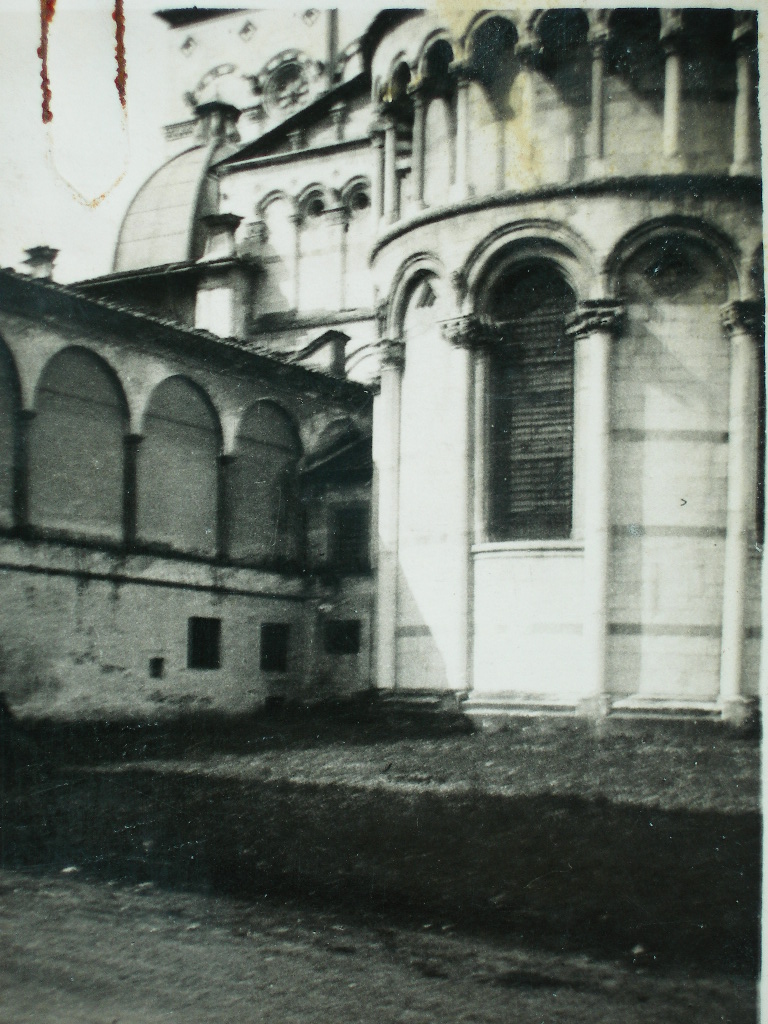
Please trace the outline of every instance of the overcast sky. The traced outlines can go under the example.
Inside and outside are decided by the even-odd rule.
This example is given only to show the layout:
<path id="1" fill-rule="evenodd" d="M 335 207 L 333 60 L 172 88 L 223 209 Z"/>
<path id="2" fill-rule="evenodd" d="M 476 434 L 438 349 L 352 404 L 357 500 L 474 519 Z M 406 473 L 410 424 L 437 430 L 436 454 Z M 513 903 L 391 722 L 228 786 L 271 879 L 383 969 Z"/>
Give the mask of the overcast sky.
<path id="1" fill-rule="evenodd" d="M 0 137 L 3 149 L 0 164 L 0 266 L 18 266 L 25 248 L 44 243 L 60 249 L 56 277 L 68 281 L 109 271 L 120 220 L 135 191 L 162 158 L 162 145 L 156 109 L 157 97 L 164 88 L 164 24 L 152 15 L 145 0 L 126 0 L 127 109 L 123 113 L 115 86 L 115 27 L 110 0 L 59 0 L 48 39 L 53 119 L 47 126 L 42 123 L 40 61 L 36 52 L 40 39 L 39 6 L 30 0 L 15 7 L 16 0 L 0 0 Z"/>

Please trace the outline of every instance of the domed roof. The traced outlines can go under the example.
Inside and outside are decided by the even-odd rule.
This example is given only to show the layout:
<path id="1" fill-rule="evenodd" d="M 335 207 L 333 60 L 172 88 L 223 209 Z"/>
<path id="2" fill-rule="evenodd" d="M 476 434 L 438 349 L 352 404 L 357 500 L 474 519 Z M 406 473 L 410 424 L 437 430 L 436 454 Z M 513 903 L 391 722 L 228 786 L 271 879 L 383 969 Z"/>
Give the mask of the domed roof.
<path id="1" fill-rule="evenodd" d="M 133 270 L 185 261 L 197 257 L 195 228 L 198 217 L 209 211 L 202 208 L 206 203 L 206 174 L 212 155 L 212 146 L 199 145 L 184 152 L 168 161 L 145 182 L 132 201 L 124 218 L 118 238 L 113 267 L 115 272 Z"/>

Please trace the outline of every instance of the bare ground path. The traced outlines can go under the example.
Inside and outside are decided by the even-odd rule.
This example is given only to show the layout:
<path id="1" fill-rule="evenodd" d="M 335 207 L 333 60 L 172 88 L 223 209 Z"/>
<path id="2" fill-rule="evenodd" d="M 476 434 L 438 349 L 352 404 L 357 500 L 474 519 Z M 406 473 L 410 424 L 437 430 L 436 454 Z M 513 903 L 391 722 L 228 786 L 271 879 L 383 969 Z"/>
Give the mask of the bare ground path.
<path id="1" fill-rule="evenodd" d="M 267 1021 L 531 1021 L 753 1021 L 757 955 L 759 821 L 756 740 L 702 727 L 613 727 L 600 734 L 573 722 L 529 722 L 497 736 L 457 734 L 384 722 L 368 715 L 354 720 L 317 715 L 147 728 L 40 729 L 29 741 L 49 754 L 46 772 L 26 772 L 5 792 L 0 815 L 0 1022 Z"/>

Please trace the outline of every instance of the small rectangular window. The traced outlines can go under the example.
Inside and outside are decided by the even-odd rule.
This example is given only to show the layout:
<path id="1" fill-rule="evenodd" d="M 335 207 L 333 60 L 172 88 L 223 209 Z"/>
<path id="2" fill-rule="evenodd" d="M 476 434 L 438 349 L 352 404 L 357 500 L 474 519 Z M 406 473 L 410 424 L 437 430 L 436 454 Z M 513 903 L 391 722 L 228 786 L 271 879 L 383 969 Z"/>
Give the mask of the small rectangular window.
<path id="1" fill-rule="evenodd" d="M 165 659 L 162 657 L 153 657 L 149 659 L 149 677 L 156 679 L 164 678 L 164 671 Z"/>
<path id="2" fill-rule="evenodd" d="M 264 623 L 261 627 L 260 660 L 260 669 L 265 672 L 286 672 L 288 668 L 288 657 L 290 625 L 282 623 Z"/>
<path id="3" fill-rule="evenodd" d="M 369 549 L 369 507 L 363 503 L 345 506 L 340 506 L 333 510 L 331 524 L 331 564 L 341 572 L 365 572 L 370 568 Z"/>
<path id="4" fill-rule="evenodd" d="M 221 619 L 215 618 L 191 617 L 188 621 L 188 668 L 212 670 L 220 668 Z"/>
<path id="5" fill-rule="evenodd" d="M 358 618 L 353 620 L 330 620 L 325 622 L 324 635 L 324 648 L 326 653 L 337 655 L 351 655 L 359 653 L 361 641 L 361 622 Z"/>

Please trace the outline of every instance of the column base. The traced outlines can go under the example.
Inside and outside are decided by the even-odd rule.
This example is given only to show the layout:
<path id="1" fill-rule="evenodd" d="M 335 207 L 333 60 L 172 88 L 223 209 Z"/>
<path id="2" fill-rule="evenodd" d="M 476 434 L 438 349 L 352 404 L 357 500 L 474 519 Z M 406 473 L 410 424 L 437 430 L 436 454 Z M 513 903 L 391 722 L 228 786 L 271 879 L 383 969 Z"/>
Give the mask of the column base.
<path id="1" fill-rule="evenodd" d="M 603 158 L 588 158 L 586 162 L 586 175 L 590 178 L 600 178 L 608 176 L 610 173 L 608 161 Z"/>
<path id="2" fill-rule="evenodd" d="M 677 174 L 686 172 L 687 169 L 685 160 L 681 155 L 665 156 L 662 164 L 664 173 L 671 174 Z"/>
<path id="3" fill-rule="evenodd" d="M 729 174 L 733 176 L 760 176 L 760 165 L 752 161 L 747 162 L 735 162 L 730 165 L 729 170 Z"/>
<path id="4" fill-rule="evenodd" d="M 735 728 L 742 728 L 755 718 L 757 711 L 757 701 L 739 697 L 718 702 L 722 721 Z"/>
<path id="5" fill-rule="evenodd" d="M 595 694 L 591 696 L 581 699 L 578 704 L 578 714 L 594 721 L 601 721 L 607 717 L 611 708 L 611 703 L 609 697 L 605 694 Z"/>

